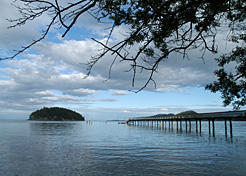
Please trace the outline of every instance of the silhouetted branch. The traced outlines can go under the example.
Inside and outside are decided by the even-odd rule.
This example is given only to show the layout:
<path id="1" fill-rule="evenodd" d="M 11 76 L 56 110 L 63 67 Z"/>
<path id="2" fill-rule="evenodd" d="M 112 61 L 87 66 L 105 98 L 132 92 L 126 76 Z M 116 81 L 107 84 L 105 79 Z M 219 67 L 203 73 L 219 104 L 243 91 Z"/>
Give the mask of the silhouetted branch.
<path id="1" fill-rule="evenodd" d="M 44 31 L 39 38 L 34 40 L 29 44 L 25 46 L 22 46 L 21 49 L 13 51 L 16 52 L 11 56 L 0 58 L 0 60 L 3 60 L 12 59 L 24 52 L 31 47 L 41 41 L 47 36 L 50 31 L 51 27 L 58 23 L 66 29 L 62 37 L 66 37 L 65 36 L 73 26 L 81 15 L 89 10 L 95 6 L 97 2 L 97 0 L 92 1 L 84 0 L 73 3 L 69 3 L 68 6 L 64 7 L 64 8 L 59 5 L 57 0 L 55 0 L 55 4 L 49 1 L 41 0 L 17 0 L 23 3 L 23 6 L 18 6 L 14 4 L 13 4 L 18 10 L 21 16 L 20 18 L 16 19 L 8 19 L 9 23 L 14 23 L 7 28 L 12 28 L 24 25 L 26 24 L 26 22 L 34 20 L 41 16 L 45 13 L 51 17 L 51 19 L 49 23 Z M 65 21 L 67 21 L 71 18 L 72 18 L 72 20 L 69 25 L 65 24 Z M 72 10 L 75 6 L 76 8 Z"/>
<path id="2" fill-rule="evenodd" d="M 246 37 L 241 37 L 245 32 L 246 1 L 237 0 L 219 0 L 215 1 L 207 0 L 195 0 L 191 1 L 175 0 L 169 0 L 161 1 L 157 0 L 147 1 L 131 1 L 119 0 L 115 1 L 101 0 L 75 0 L 66 2 L 55 0 L 51 1 L 47 0 L 18 0 L 13 2 L 21 16 L 19 19 L 9 20 L 12 24 L 9 28 L 25 25 L 26 22 L 34 20 L 43 15 L 48 15 L 51 19 L 45 29 L 40 38 L 35 40 L 28 45 L 23 47 L 10 57 L 0 58 L 1 60 L 14 58 L 45 38 L 48 34 L 54 25 L 59 25 L 63 31 L 62 37 L 66 36 L 77 22 L 80 16 L 87 12 L 100 22 L 104 19 L 109 20 L 112 24 L 107 37 L 103 40 L 91 39 L 102 47 L 98 54 L 94 56 L 88 61 L 87 66 L 88 75 L 90 75 L 93 68 L 98 62 L 109 54 L 114 55 L 108 71 L 110 79 L 113 66 L 117 61 L 129 63 L 128 72 L 132 71 L 132 85 L 134 88 L 137 74 L 145 74 L 147 77 L 145 83 L 135 92 L 139 92 L 148 86 L 151 81 L 157 86 L 153 78 L 154 73 L 158 71 L 159 66 L 162 61 L 168 58 L 171 53 L 177 53 L 182 54 L 184 58 L 187 57 L 188 50 L 200 48 L 203 51 L 200 57 L 204 58 L 205 50 L 216 54 L 217 50 L 215 46 L 217 30 L 224 23 L 229 31 L 239 30 L 237 37 L 231 38 L 236 42 Z M 117 41 L 112 37 L 115 29 L 122 25 L 128 26 L 129 30 L 124 39 Z M 23 6 L 16 6 L 14 2 L 21 2 Z"/>

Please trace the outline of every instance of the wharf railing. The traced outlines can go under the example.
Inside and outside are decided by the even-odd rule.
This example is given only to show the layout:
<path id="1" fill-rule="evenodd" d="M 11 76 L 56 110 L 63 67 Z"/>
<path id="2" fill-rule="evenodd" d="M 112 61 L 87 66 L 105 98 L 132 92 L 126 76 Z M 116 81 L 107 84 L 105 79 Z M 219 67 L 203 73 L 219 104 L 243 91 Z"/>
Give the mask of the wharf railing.
<path id="1" fill-rule="evenodd" d="M 182 133 L 183 121 L 185 124 L 185 132 L 191 132 L 192 126 L 191 122 L 195 120 L 195 127 L 196 133 L 200 133 L 201 135 L 202 129 L 202 121 L 208 121 L 208 126 L 209 136 L 215 136 L 215 121 L 224 121 L 225 135 L 227 137 L 228 130 L 227 126 L 227 122 L 229 122 L 229 132 L 231 139 L 233 135 L 232 120 L 246 120 L 246 111 L 228 111 L 226 112 L 201 113 L 192 115 L 179 115 L 164 117 L 151 117 L 131 118 L 129 119 L 125 122 L 129 125 L 139 126 L 153 126 L 160 127 L 166 129 L 173 130 L 174 128 L 174 122 L 176 122 L 176 127 L 177 131 L 181 131 Z"/>

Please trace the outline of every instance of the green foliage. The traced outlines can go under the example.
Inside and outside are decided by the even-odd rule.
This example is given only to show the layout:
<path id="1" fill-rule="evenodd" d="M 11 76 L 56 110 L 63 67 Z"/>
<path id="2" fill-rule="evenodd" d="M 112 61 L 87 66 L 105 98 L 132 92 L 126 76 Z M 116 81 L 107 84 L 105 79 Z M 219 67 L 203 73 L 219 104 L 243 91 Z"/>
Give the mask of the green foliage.
<path id="1" fill-rule="evenodd" d="M 61 121 L 83 121 L 84 119 L 84 117 L 78 113 L 68 109 L 57 107 L 53 107 L 49 108 L 45 107 L 41 109 L 31 113 L 29 119 L 30 120 L 44 120 Z"/>
<path id="2" fill-rule="evenodd" d="M 147 0 L 143 1 L 133 0 L 125 1 L 127 0 L 98 0 L 100 11 L 103 11 L 104 16 L 112 20 L 113 22 L 113 26 L 128 25 L 131 31 L 125 39 L 114 46 L 109 46 L 101 56 L 89 63 L 91 69 L 96 62 L 109 51 L 116 55 L 118 55 L 121 60 L 131 62 L 131 69 L 133 72 L 133 86 L 137 69 L 149 71 L 149 78 L 144 86 L 140 90 L 146 87 L 152 79 L 153 73 L 157 71 L 160 62 L 166 59 L 173 52 L 183 53 L 185 57 L 186 50 L 203 46 L 204 52 L 207 50 L 216 53 L 215 42 L 217 30 L 221 25 L 227 25 L 226 29 L 231 32 L 232 30 L 234 41 L 238 42 L 237 37 L 244 35 L 245 36 L 246 1 L 238 0 L 219 0 L 215 1 L 207 0 L 195 0 L 191 1 L 175 0 Z M 130 56 L 129 48 L 135 44 L 139 44 L 138 53 L 134 56 Z M 241 28 L 238 28 L 238 24 L 242 26 Z"/>
<path id="3" fill-rule="evenodd" d="M 243 44 L 242 47 L 237 47 L 233 50 L 231 54 L 221 56 L 221 57 L 216 59 L 217 63 L 220 68 L 219 69 L 215 71 L 215 76 L 216 75 L 218 79 L 212 83 L 206 86 L 206 90 L 207 88 L 213 92 L 221 92 L 222 97 L 224 101 L 223 102 L 225 106 L 232 104 L 234 108 L 234 109 L 238 109 L 242 106 L 246 106 L 246 49 L 245 45 L 246 41 L 245 39 L 245 35 L 241 35 L 241 37 L 236 39 L 238 40 L 236 41 L 243 40 Z M 229 68 L 225 67 L 229 65 L 235 67 L 232 69 L 227 69 Z"/>
<path id="4" fill-rule="evenodd" d="M 176 0 L 150 0 L 140 1 L 136 0 L 126 1 L 116 0 L 118 1 L 99 1 L 102 5 L 102 9 L 109 18 L 113 20 L 115 26 L 126 24 L 130 26 L 131 32 L 125 40 L 127 45 L 141 44 L 138 54 L 131 60 L 123 57 L 122 60 L 127 60 L 133 62 L 132 66 L 134 71 L 134 76 L 136 73 L 136 68 L 139 67 L 151 71 L 149 79 L 143 88 L 147 85 L 152 78 L 153 73 L 157 70 L 159 62 L 168 57 L 171 52 L 183 52 L 185 56 L 186 49 L 195 48 L 203 44 L 205 49 L 215 53 L 218 51 L 214 48 L 216 31 L 222 24 L 227 26 L 228 31 L 231 31 L 231 41 L 238 43 L 243 40 L 243 45 L 235 47 L 230 55 L 223 56 L 217 60 L 220 69 L 215 72 L 218 80 L 213 83 L 205 87 L 213 92 L 221 92 L 225 106 L 232 104 L 236 110 L 246 104 L 246 55 L 245 40 L 246 36 L 245 32 L 246 28 L 245 24 L 246 14 L 246 1 L 242 0 L 219 0 L 215 1 L 207 0 L 194 0 L 190 1 Z M 148 63 L 148 67 L 138 64 L 138 58 L 141 54 L 148 59 L 143 60 Z M 224 67 L 232 62 L 236 62 L 234 70 L 228 72 Z M 209 46 L 207 39 L 212 38 L 213 43 Z M 115 51 L 121 50 L 121 48 L 116 48 Z"/>

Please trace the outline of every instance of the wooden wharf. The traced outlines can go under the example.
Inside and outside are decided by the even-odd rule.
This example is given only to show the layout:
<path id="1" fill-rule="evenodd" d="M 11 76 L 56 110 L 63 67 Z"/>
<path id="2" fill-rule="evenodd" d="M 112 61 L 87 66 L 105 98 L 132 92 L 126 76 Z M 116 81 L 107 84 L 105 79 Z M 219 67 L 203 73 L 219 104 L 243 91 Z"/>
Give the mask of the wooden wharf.
<path id="1" fill-rule="evenodd" d="M 191 132 L 192 125 L 191 121 L 195 121 L 195 125 L 196 133 L 198 133 L 198 126 L 200 135 L 202 131 L 202 121 L 208 121 L 208 128 L 209 136 L 215 136 L 215 121 L 224 121 L 225 133 L 226 138 L 228 130 L 227 126 L 228 122 L 229 124 L 229 131 L 231 139 L 233 135 L 232 121 L 235 120 L 246 120 L 246 110 L 243 111 L 230 111 L 220 112 L 202 113 L 191 115 L 176 115 L 172 116 L 156 117 L 149 117 L 131 118 L 126 121 L 127 125 L 142 126 L 153 126 L 160 127 L 166 129 L 167 129 L 167 125 L 169 130 L 173 130 L 174 128 L 174 122 L 176 122 L 176 130 L 182 132 L 183 123 L 184 121 L 185 127 L 185 132 Z M 199 126 L 198 124 L 199 121 Z"/>

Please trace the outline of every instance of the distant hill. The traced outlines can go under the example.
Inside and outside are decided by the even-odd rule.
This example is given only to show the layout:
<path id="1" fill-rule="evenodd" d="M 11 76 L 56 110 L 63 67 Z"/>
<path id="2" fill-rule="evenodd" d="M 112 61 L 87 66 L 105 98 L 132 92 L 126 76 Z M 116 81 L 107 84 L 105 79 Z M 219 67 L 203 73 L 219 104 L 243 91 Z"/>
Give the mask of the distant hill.
<path id="1" fill-rule="evenodd" d="M 176 114 L 176 116 L 190 116 L 197 117 L 202 116 L 200 114 L 194 111 L 186 111 Z"/>
<path id="2" fill-rule="evenodd" d="M 158 114 L 151 116 L 148 117 L 154 117 L 152 118 L 157 117 L 168 117 L 176 115 L 171 113 L 169 114 Z"/>
<path id="3" fill-rule="evenodd" d="M 49 108 L 45 107 L 41 109 L 31 113 L 28 120 L 33 120 L 50 121 L 84 121 L 84 117 L 80 114 L 74 111 L 68 109 L 57 107 L 53 107 Z"/>
<path id="4" fill-rule="evenodd" d="M 176 115 L 172 113 L 168 113 L 170 114 L 158 114 L 150 116 L 142 117 L 134 117 L 137 118 L 153 118 L 164 117 L 168 117 Z"/>

